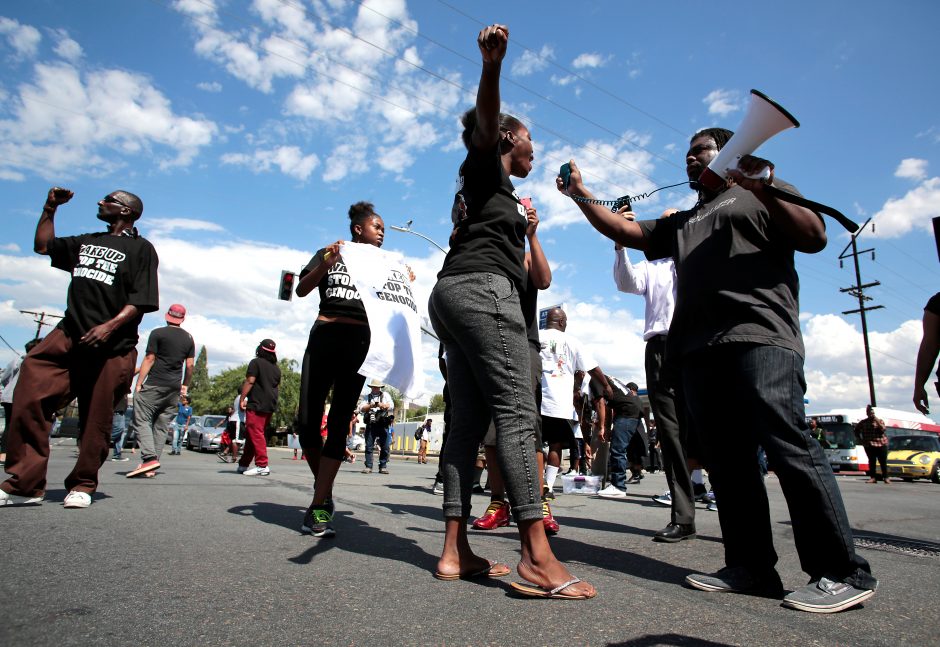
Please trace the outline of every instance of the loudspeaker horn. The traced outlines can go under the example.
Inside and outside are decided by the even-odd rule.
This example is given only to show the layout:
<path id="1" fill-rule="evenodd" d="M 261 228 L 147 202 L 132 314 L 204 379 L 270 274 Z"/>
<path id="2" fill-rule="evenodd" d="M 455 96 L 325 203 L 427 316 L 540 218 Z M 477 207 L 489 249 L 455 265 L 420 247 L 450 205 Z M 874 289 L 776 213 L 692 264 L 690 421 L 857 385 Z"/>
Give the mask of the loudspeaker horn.
<path id="1" fill-rule="evenodd" d="M 751 100 L 744 118 L 733 136 L 720 151 L 701 175 L 698 181 L 703 187 L 713 191 L 721 189 L 725 184 L 727 176 L 726 170 L 736 168 L 741 157 L 752 153 L 766 141 L 783 130 L 799 127 L 799 122 L 787 110 L 758 90 L 751 89 Z M 769 169 L 765 169 L 765 173 L 769 178 Z"/>

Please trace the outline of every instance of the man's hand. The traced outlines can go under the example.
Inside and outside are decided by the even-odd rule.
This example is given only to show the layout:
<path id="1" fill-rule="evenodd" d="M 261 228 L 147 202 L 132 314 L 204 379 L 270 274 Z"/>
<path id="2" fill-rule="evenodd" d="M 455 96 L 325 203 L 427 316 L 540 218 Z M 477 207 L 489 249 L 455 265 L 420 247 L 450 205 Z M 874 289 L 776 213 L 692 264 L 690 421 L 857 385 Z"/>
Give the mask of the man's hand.
<path id="1" fill-rule="evenodd" d="M 70 201 L 74 195 L 72 191 L 68 189 L 60 187 L 51 187 L 48 193 L 46 205 L 55 208 Z"/>
<path id="2" fill-rule="evenodd" d="M 483 63 L 500 63 L 504 58 L 506 53 L 509 35 L 509 28 L 504 25 L 492 25 L 482 29 L 478 36 L 478 45 L 481 52 Z"/>
<path id="3" fill-rule="evenodd" d="M 774 176 L 774 164 L 767 160 L 750 155 L 745 155 L 740 160 L 736 169 L 729 169 L 726 171 L 729 178 L 744 189 L 751 191 L 761 191 L 766 185 L 771 184 Z M 769 169 L 769 177 L 765 178 L 747 177 L 761 175 L 765 169 Z"/>
<path id="4" fill-rule="evenodd" d="M 90 329 L 79 341 L 80 345 L 89 346 L 95 348 L 99 347 L 107 341 L 113 332 L 113 328 L 109 322 L 105 322 Z"/>

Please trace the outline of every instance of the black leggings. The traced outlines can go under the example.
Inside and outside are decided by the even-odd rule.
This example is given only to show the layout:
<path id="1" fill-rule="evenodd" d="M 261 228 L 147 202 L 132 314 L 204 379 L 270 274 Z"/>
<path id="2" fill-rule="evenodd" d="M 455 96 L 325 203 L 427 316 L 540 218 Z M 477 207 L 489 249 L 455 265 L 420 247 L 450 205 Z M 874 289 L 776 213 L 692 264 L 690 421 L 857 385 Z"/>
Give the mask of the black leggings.
<path id="1" fill-rule="evenodd" d="M 357 373 L 367 354 L 370 341 L 370 330 L 368 326 L 345 323 L 332 323 L 317 321 L 312 328 L 303 360 L 301 381 L 298 436 L 301 446 L 308 455 L 320 452 L 322 443 L 322 456 L 336 460 L 343 460 L 351 418 L 358 401 L 366 377 Z M 331 408 L 327 420 L 327 437 L 325 443 L 321 439 L 321 424 L 326 398 L 332 386 Z"/>

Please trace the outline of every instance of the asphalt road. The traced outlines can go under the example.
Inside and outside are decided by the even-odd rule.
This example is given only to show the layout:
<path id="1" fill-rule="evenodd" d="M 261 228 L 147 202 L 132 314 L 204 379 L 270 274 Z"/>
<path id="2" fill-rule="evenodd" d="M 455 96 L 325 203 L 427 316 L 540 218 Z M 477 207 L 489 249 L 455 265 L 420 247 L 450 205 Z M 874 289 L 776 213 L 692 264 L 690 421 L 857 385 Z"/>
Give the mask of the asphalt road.
<path id="1" fill-rule="evenodd" d="M 895 549 L 901 541 L 937 542 L 940 537 L 939 486 L 927 482 L 868 485 L 858 476 L 837 477 L 858 536 L 875 537 L 877 548 L 859 548 L 881 581 L 877 595 L 862 607 L 836 615 L 816 615 L 785 609 L 775 600 L 695 591 L 680 584 L 688 572 L 717 570 L 723 563 L 717 514 L 698 509 L 698 539 L 674 544 L 654 543 L 649 536 L 668 522 L 668 510 L 649 500 L 666 486 L 662 474 L 649 475 L 621 502 L 560 493 L 553 508 L 563 528 L 551 545 L 573 572 L 597 586 L 598 597 L 589 601 L 522 600 L 509 594 L 508 580 L 440 582 L 431 577 L 442 542 L 441 499 L 429 491 L 436 467 L 394 457 L 390 475 L 360 474 L 361 460 L 341 468 L 335 491 L 337 537 L 318 540 L 299 533 L 302 514 L 310 500 L 312 480 L 306 467 L 286 450 L 272 450 L 270 477 L 243 477 L 208 453 L 166 457 L 156 479 L 126 479 L 123 474 L 136 463 L 106 463 L 101 471 L 101 486 L 89 510 L 65 510 L 63 480 L 74 460 L 74 441 L 64 440 L 53 449 L 47 502 L 35 508 L 0 508 L 0 646 L 243 645 L 919 645 L 938 644 L 939 545 L 934 543 L 918 554 Z M 768 479 L 781 577 L 789 589 L 806 584 L 793 547 L 786 506 L 774 476 Z M 471 543 L 479 554 L 514 565 L 519 556 L 516 529 L 512 526 L 488 533 L 472 531 Z M 482 514 L 489 497 L 474 496 L 474 514 Z"/>

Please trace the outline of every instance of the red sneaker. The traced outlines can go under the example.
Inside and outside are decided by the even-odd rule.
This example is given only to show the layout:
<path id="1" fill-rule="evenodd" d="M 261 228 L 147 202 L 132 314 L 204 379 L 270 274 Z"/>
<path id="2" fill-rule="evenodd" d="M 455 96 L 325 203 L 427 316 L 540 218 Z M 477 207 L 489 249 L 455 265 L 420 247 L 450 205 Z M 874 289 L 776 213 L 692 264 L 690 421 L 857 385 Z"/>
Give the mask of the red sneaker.
<path id="1" fill-rule="evenodd" d="M 509 504 L 504 501 L 497 501 L 495 500 L 490 502 L 484 515 L 473 522 L 472 528 L 482 530 L 490 530 L 509 525 Z"/>
<path id="2" fill-rule="evenodd" d="M 552 514 L 550 506 L 547 500 L 543 500 L 542 504 L 543 516 L 543 524 L 547 535 L 554 535 L 558 533 L 560 526 L 554 518 Z"/>

